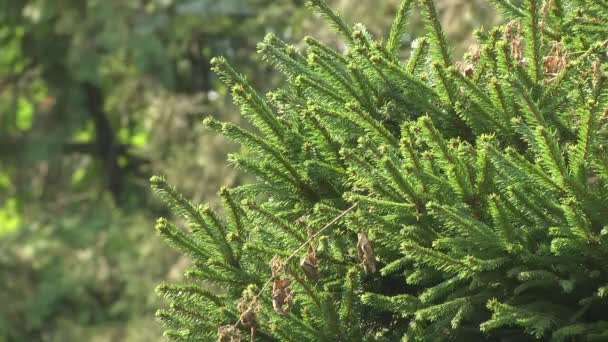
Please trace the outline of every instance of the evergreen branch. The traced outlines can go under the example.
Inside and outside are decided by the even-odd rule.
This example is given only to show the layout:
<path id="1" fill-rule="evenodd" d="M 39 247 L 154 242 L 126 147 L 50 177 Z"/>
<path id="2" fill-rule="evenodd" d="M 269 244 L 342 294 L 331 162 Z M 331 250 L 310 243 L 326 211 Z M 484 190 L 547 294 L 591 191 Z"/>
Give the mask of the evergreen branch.
<path id="1" fill-rule="evenodd" d="M 222 244 L 223 236 L 218 236 L 217 232 L 212 231 L 197 208 L 174 188 L 168 184 L 164 178 L 159 176 L 153 176 L 150 180 L 152 189 L 167 203 L 172 210 L 186 221 L 191 231 L 198 236 L 202 235 L 198 232 L 202 229 L 204 232 L 203 240 L 210 238 L 218 245 Z M 165 229 L 164 226 L 166 222 L 158 226 L 163 229 L 162 232 L 169 234 L 168 236 L 176 235 L 177 238 L 181 238 L 178 234 L 173 232 L 170 227 Z"/>
<path id="2" fill-rule="evenodd" d="M 430 248 L 423 247 L 412 241 L 406 241 L 402 243 L 402 249 L 406 256 L 423 264 L 446 273 L 455 274 L 468 273 L 473 270 L 466 264 L 445 254 Z"/>
<path id="3" fill-rule="evenodd" d="M 457 107 L 458 103 L 455 84 L 454 80 L 452 76 L 447 74 L 441 64 L 436 62 L 432 64 L 432 69 L 437 76 L 440 82 L 437 83 L 442 87 L 437 87 L 441 90 L 442 100 L 451 108 Z"/>
<path id="4" fill-rule="evenodd" d="M 490 81 L 490 90 L 498 100 L 498 103 L 501 110 L 501 118 L 504 123 L 510 124 L 511 119 L 513 118 L 511 113 L 514 112 L 513 103 L 507 96 L 501 84 L 498 80 L 494 79 Z"/>
<path id="5" fill-rule="evenodd" d="M 432 88 L 417 78 L 407 73 L 401 65 L 397 65 L 388 61 L 373 53 L 367 32 L 362 27 L 356 27 L 353 36 L 357 45 L 356 51 L 363 56 L 368 63 L 387 86 L 391 94 L 401 101 L 416 108 L 420 108 L 431 113 L 435 116 L 439 117 L 445 114 L 433 101 L 439 98 Z M 407 86 L 402 85 L 403 81 L 407 83 Z M 391 76 L 394 74 L 400 77 Z M 406 89 L 410 91 L 405 92 Z"/>
<path id="6" fill-rule="evenodd" d="M 554 331 L 551 337 L 553 341 L 558 342 L 563 342 L 575 340 L 578 336 L 579 337 L 587 335 L 590 329 L 593 325 L 580 323 L 576 324 L 570 324 L 562 327 Z"/>
<path id="7" fill-rule="evenodd" d="M 335 13 L 327 4 L 324 0 L 309 0 L 308 4 L 311 8 L 323 16 L 336 30 L 344 39 L 348 41 L 352 41 L 352 31 L 350 27 L 346 24 L 339 14 Z"/>
<path id="8" fill-rule="evenodd" d="M 299 188 L 299 183 L 283 170 L 275 167 L 275 163 L 265 162 L 258 162 L 250 158 L 246 158 L 237 154 L 228 154 L 228 161 L 232 164 L 234 164 L 237 169 L 250 173 L 267 184 L 280 183 L 279 181 L 283 181 L 283 185 L 288 184 L 294 190 Z M 274 187 L 274 191 L 278 191 L 278 187 Z"/>
<path id="9" fill-rule="evenodd" d="M 420 305 L 420 301 L 416 297 L 406 294 L 402 294 L 394 296 L 389 296 L 373 293 L 366 293 L 361 296 L 362 303 L 383 311 L 387 311 L 396 313 L 403 317 L 406 317 L 414 314 Z"/>
<path id="10" fill-rule="evenodd" d="M 383 276 L 388 276 L 400 271 L 402 271 L 409 263 L 409 259 L 406 257 L 402 257 L 402 258 L 394 260 L 386 265 L 380 270 L 380 274 Z"/>
<path id="11" fill-rule="evenodd" d="M 447 317 L 451 319 L 447 320 L 443 320 L 444 324 L 450 323 L 454 317 L 470 298 L 468 297 L 461 297 L 455 299 L 421 309 L 417 311 L 415 316 L 417 321 L 421 321 L 438 322 L 441 327 L 441 319 Z"/>
<path id="12" fill-rule="evenodd" d="M 396 147 L 399 145 L 397 140 L 392 133 L 387 130 L 382 124 L 382 123 L 373 118 L 371 115 L 365 112 L 360 108 L 358 104 L 350 102 L 345 105 L 346 109 L 354 113 L 365 122 L 367 126 L 371 128 L 371 132 L 377 133 L 383 140 L 391 145 L 391 146 Z"/>
<path id="13" fill-rule="evenodd" d="M 561 192 L 564 188 L 559 184 L 549 175 L 538 164 L 534 164 L 527 160 L 525 157 L 518 153 L 512 148 L 508 148 L 505 150 L 506 156 L 502 155 L 501 153 L 494 149 L 491 150 L 496 167 L 501 168 L 507 167 L 520 176 L 520 179 L 526 179 L 530 184 L 534 184 L 555 192 Z"/>
<path id="14" fill-rule="evenodd" d="M 401 128 L 402 136 L 400 143 L 400 148 L 402 156 L 413 166 L 414 172 L 421 183 L 422 188 L 424 193 L 428 193 L 428 176 L 422 164 L 421 159 L 417 150 L 413 145 L 415 140 L 414 135 L 413 137 L 412 129 L 415 129 L 415 124 L 410 122 L 404 121 Z"/>
<path id="15" fill-rule="evenodd" d="M 369 79 L 359 68 L 355 63 L 349 62 L 347 66 L 348 71 L 352 74 L 352 76 L 357 83 L 363 93 L 364 93 L 365 97 L 369 99 L 368 102 L 373 103 L 374 101 L 378 103 L 378 95 L 375 89 L 373 89 Z"/>
<path id="16" fill-rule="evenodd" d="M 398 187 L 401 192 L 415 205 L 417 212 L 423 211 L 425 201 L 421 197 L 417 190 L 415 188 L 403 175 L 396 165 L 388 158 L 384 158 L 382 162 L 389 175 Z"/>
<path id="17" fill-rule="evenodd" d="M 400 202 L 396 202 L 392 201 L 373 198 L 354 193 L 344 193 L 344 199 L 350 202 L 356 201 L 362 207 L 372 208 L 376 211 L 381 212 L 397 212 L 402 213 L 406 210 L 411 210 L 415 208 L 414 204 Z"/>
<path id="18" fill-rule="evenodd" d="M 198 212 L 190 202 L 174 188 L 167 183 L 164 177 L 158 176 L 153 176 L 150 180 L 151 186 L 154 191 L 159 194 L 162 199 L 166 201 L 173 211 L 185 219 L 191 224 L 204 226 L 204 221 Z"/>
<path id="19" fill-rule="evenodd" d="M 527 120 L 526 124 L 533 126 L 533 127 L 538 126 L 548 127 L 547 123 L 543 115 L 537 105 L 532 98 L 530 93 L 526 89 L 522 82 L 518 80 L 515 80 L 515 89 L 518 90 L 524 101 L 524 113 Z"/>
<path id="20" fill-rule="evenodd" d="M 577 143 L 572 151 L 568 154 L 569 160 L 569 168 L 573 174 L 574 179 L 578 180 L 579 184 L 585 184 L 587 183 L 585 167 L 586 158 L 589 152 L 591 143 L 594 135 L 596 131 L 595 126 L 595 116 L 592 109 L 584 108 L 578 109 L 580 120 L 580 124 Z"/>
<path id="21" fill-rule="evenodd" d="M 529 51 L 528 56 L 531 60 L 529 63 L 532 76 L 537 84 L 541 83 L 544 76 L 543 65 L 542 40 L 542 30 L 540 26 L 540 7 L 539 0 L 527 0 L 529 10 L 526 16 L 526 25 L 524 27 L 524 34 L 525 32 L 527 42 L 526 47 Z"/>
<path id="22" fill-rule="evenodd" d="M 332 49 L 328 47 L 324 44 L 313 38 L 313 37 L 308 36 L 304 38 L 304 42 L 309 45 L 309 47 L 317 50 L 322 52 L 324 55 L 329 56 L 338 61 L 338 63 L 347 65 L 348 61 L 345 56 Z"/>
<path id="23" fill-rule="evenodd" d="M 335 133 L 345 133 L 338 131 L 346 128 L 352 131 L 355 136 L 365 134 L 365 128 L 359 123 L 353 120 L 353 115 L 348 115 L 345 110 L 341 110 L 342 108 L 338 110 L 331 109 L 327 108 L 323 108 L 313 104 L 309 104 L 309 105 L 305 110 L 308 112 L 313 113 L 314 116 L 320 120 L 325 120 L 330 119 L 339 125 L 339 130 L 333 129 L 332 131 Z M 339 146 L 343 146 L 342 142 L 338 142 Z M 303 115 L 307 115 L 305 112 Z"/>
<path id="24" fill-rule="evenodd" d="M 204 289 L 200 286 L 196 285 L 183 285 L 165 284 L 161 284 L 155 288 L 156 293 L 168 299 L 172 299 L 173 300 L 179 298 L 183 300 L 184 295 L 188 300 L 199 301 L 202 299 L 207 300 L 220 307 L 225 305 L 224 301 L 218 296 L 209 291 Z"/>
<path id="25" fill-rule="evenodd" d="M 559 183 L 562 187 L 569 183 L 568 171 L 566 165 L 562 152 L 557 142 L 553 133 L 549 132 L 542 126 L 538 126 L 535 132 L 535 137 L 540 150 L 538 151 L 540 160 Z"/>
<path id="26" fill-rule="evenodd" d="M 483 135 L 478 138 L 477 145 L 476 161 L 475 188 L 480 196 L 487 194 L 491 183 L 491 162 L 488 154 L 488 150 L 491 145 L 493 141 L 493 136 Z"/>
<path id="27" fill-rule="evenodd" d="M 242 238 L 245 232 L 245 228 L 243 223 L 243 219 L 246 215 L 240 206 L 238 206 L 228 188 L 222 187 L 219 192 L 222 199 L 223 207 L 226 208 L 227 217 L 230 225 L 238 237 Z"/>
<path id="28" fill-rule="evenodd" d="M 233 124 L 225 123 L 222 124 L 218 122 L 211 117 L 207 117 L 202 123 L 207 127 L 219 131 L 226 136 L 237 142 L 249 147 L 261 150 L 281 164 L 290 175 L 297 183 L 299 187 L 307 192 L 310 196 L 315 197 L 317 196 L 310 186 L 305 182 L 291 163 L 275 148 L 259 137 Z"/>
<path id="29" fill-rule="evenodd" d="M 509 251 L 510 246 L 517 245 L 520 241 L 521 237 L 515 234 L 515 228 L 507 213 L 507 211 L 503 204 L 501 199 L 497 195 L 493 194 L 488 197 L 488 204 L 494 228 L 498 233 L 502 242 L 507 248 Z"/>
<path id="30" fill-rule="evenodd" d="M 438 17 L 433 0 L 421 0 L 421 4 L 425 21 L 427 28 L 431 33 L 432 41 L 434 46 L 433 47 L 439 55 L 439 60 L 444 67 L 449 67 L 452 65 L 449 48 Z"/>
<path id="31" fill-rule="evenodd" d="M 507 186 L 507 192 L 511 195 L 511 200 L 515 202 L 514 207 L 518 208 L 517 212 L 522 213 L 526 216 L 531 217 L 536 223 L 536 227 L 540 224 L 546 226 L 563 224 L 561 218 L 557 218 L 544 208 L 549 208 L 555 204 L 545 198 L 545 202 L 538 201 L 538 196 L 534 196 L 532 189 L 523 189 L 512 186 Z M 543 202 L 543 206 L 539 205 Z"/>
<path id="32" fill-rule="evenodd" d="M 517 325 L 522 326 L 525 330 L 530 332 L 538 338 L 542 338 L 548 329 L 557 324 L 556 318 L 549 315 L 543 314 L 532 310 L 521 308 L 506 304 L 500 303 L 497 299 L 493 299 L 488 302 L 488 307 L 492 312 L 492 318 L 480 325 L 480 329 L 485 332 L 507 325 Z"/>
<path id="33" fill-rule="evenodd" d="M 172 329 L 177 329 L 183 326 L 183 322 L 182 322 L 173 314 L 170 311 L 166 310 L 157 310 L 155 314 L 155 316 L 156 320 L 164 326 L 169 328 Z"/>
<path id="34" fill-rule="evenodd" d="M 257 45 L 258 52 L 262 54 L 263 59 L 276 67 L 291 79 L 295 79 L 299 75 L 306 75 L 318 81 L 322 81 L 321 77 L 308 67 L 306 59 L 292 47 L 288 46 L 275 35 L 270 33 L 265 36 L 264 40 Z"/>
<path id="35" fill-rule="evenodd" d="M 370 107 L 368 100 L 361 96 L 353 86 L 353 83 L 348 74 L 342 70 L 338 68 L 333 67 L 328 60 L 312 52 L 308 54 L 309 64 L 313 65 L 317 65 L 321 67 L 323 71 L 329 75 L 348 93 L 356 100 L 367 108 L 371 110 L 375 110 L 371 105 Z"/>
<path id="36" fill-rule="evenodd" d="M 450 178 L 455 180 L 456 189 L 461 193 L 464 198 L 470 198 L 472 194 L 472 185 L 470 179 L 470 174 L 467 168 L 462 163 L 448 146 L 441 134 L 434 126 L 430 117 L 426 116 L 419 119 L 420 125 L 427 139 L 426 139 L 438 156 L 443 159 L 445 166 L 454 170 L 449 173 Z"/>
<path id="37" fill-rule="evenodd" d="M 429 43 L 426 37 L 421 38 L 417 39 L 412 42 L 412 49 L 409 58 L 405 67 L 405 71 L 409 74 L 414 74 L 418 66 L 420 66 L 424 60 Z"/>
<path id="38" fill-rule="evenodd" d="M 501 251 L 504 247 L 500 245 L 500 241 L 493 230 L 482 222 L 477 220 L 460 208 L 454 208 L 443 205 L 439 205 L 431 202 L 427 205 L 430 210 L 430 213 L 439 220 L 454 230 L 467 237 L 473 242 L 477 242 L 478 247 L 486 249 Z"/>
<path id="39" fill-rule="evenodd" d="M 386 66 L 388 70 L 392 74 L 399 76 L 398 80 L 403 81 L 407 84 L 410 91 L 408 95 L 416 96 L 418 100 L 423 102 L 419 105 L 424 105 L 428 107 L 432 107 L 433 106 L 431 102 L 436 99 L 438 99 L 438 95 L 436 91 L 428 85 L 423 82 L 417 77 L 409 73 L 404 69 L 402 65 L 397 65 L 393 63 L 382 63 L 382 65 Z M 433 111 L 438 111 L 438 109 L 434 108 Z"/>
<path id="40" fill-rule="evenodd" d="M 483 106 L 490 107 L 494 107 L 495 105 L 490 97 L 487 92 L 482 90 L 478 85 L 474 83 L 468 78 L 455 68 L 451 66 L 448 70 L 448 73 L 462 85 L 473 94 L 475 98 L 479 100 Z"/>
<path id="41" fill-rule="evenodd" d="M 309 121 L 316 130 L 320 133 L 328 148 L 333 152 L 333 156 L 338 163 L 343 167 L 345 166 L 340 155 L 340 145 L 331 135 L 327 128 L 323 126 L 316 116 L 316 112 L 314 108 L 315 107 L 302 111 L 302 115 L 306 121 Z"/>
<path id="42" fill-rule="evenodd" d="M 304 242 L 306 239 L 302 231 L 299 231 L 295 229 L 285 220 L 275 215 L 269 211 L 261 207 L 252 201 L 247 201 L 243 204 L 250 210 L 252 210 L 259 214 L 283 231 L 289 236 L 293 237 L 300 242 Z"/>
<path id="43" fill-rule="evenodd" d="M 434 303 L 443 298 L 455 292 L 457 288 L 462 286 L 463 284 L 469 277 L 465 275 L 458 275 L 451 277 L 435 286 L 426 289 L 419 295 L 419 299 L 422 303 L 427 304 Z"/>
<path id="44" fill-rule="evenodd" d="M 596 240 L 591 231 L 591 225 L 588 219 L 582 210 L 578 208 L 579 204 L 577 203 L 576 199 L 572 198 L 567 198 L 561 206 L 565 217 L 568 223 L 570 228 L 573 232 L 576 237 L 588 243 L 594 243 Z"/>
<path id="45" fill-rule="evenodd" d="M 427 35 L 414 43 L 407 63 L 399 59 L 412 0 L 402 0 L 385 45 L 359 24 L 351 27 L 322 0 L 312 0 L 310 4 L 336 27 L 349 51 L 335 50 L 309 37 L 305 54 L 271 34 L 258 46 L 263 58 L 286 76 L 287 84 L 266 97 L 257 95 L 249 83 L 222 59 L 214 60 L 218 73 L 258 133 L 207 119 L 207 126 L 242 144 L 245 150 L 230 161 L 259 178 L 256 183 L 221 191 L 225 216 L 188 202 L 162 180 L 153 181 L 153 187 L 176 213 L 185 219 L 192 233 L 165 224 L 158 230 L 168 242 L 194 258 L 194 267 L 186 276 L 227 289 L 225 295 L 209 298 L 194 288 L 176 286 L 158 290 L 173 302 L 174 308 L 159 315 L 171 336 L 180 341 L 208 340 L 220 324 L 237 321 L 233 328 L 253 327 L 257 340 L 399 340 L 520 340 L 531 334 L 541 339 L 605 340 L 607 323 L 598 316 L 608 294 L 604 262 L 608 249 L 603 243 L 608 232 L 604 213 L 608 202 L 608 113 L 601 113 L 608 99 L 605 52 L 608 42 L 601 34 L 602 25 L 608 24 L 608 6 L 589 0 L 531 0 L 495 0 L 515 21 L 487 32 L 479 31 L 480 54 L 472 51 L 467 60 L 472 69 L 455 68 L 432 0 L 421 0 Z M 372 230 L 371 241 L 360 241 L 356 248 L 374 256 L 381 276 L 365 274 L 353 262 L 353 231 Z M 291 279 L 295 302 L 288 315 L 280 316 L 265 308 L 281 304 L 279 280 Z M 295 268 L 295 259 L 311 246 L 300 266 L 308 278 L 319 259 L 323 276 L 310 283 Z M 275 255 L 283 259 L 280 279 L 263 271 L 265 260 Z M 230 307 L 246 284 L 258 284 L 242 297 L 239 308 Z M 238 316 L 258 304 L 264 311 L 253 310 L 254 322 Z M 345 224 L 334 234 L 324 234 L 339 220 Z M 324 226 L 313 236 L 306 236 L 305 227 Z M 303 223 L 290 221 L 303 213 L 310 213 Z M 562 44 L 548 52 L 544 48 L 554 40 Z M 274 285 L 272 300 L 267 291 Z M 268 200 L 258 206 L 258 197 Z"/>
<path id="46" fill-rule="evenodd" d="M 167 242 L 174 246 L 183 253 L 198 259 L 205 260 L 209 257 L 209 254 L 178 228 L 172 225 L 164 218 L 159 218 L 156 225 L 156 229 L 159 235 L 163 237 Z"/>
<path id="47" fill-rule="evenodd" d="M 189 269 L 184 272 L 185 279 L 195 279 L 206 283 L 219 285 L 222 288 L 229 290 L 239 289 L 255 279 L 249 276 L 244 272 L 231 272 L 228 274 L 218 272 L 218 270 L 211 267 L 208 267 L 204 266 L 193 269 Z"/>
<path id="48" fill-rule="evenodd" d="M 459 83 L 464 86 L 466 90 L 470 90 L 465 94 L 473 94 L 471 95 L 464 95 L 472 98 L 470 105 L 471 109 L 477 109 L 477 112 L 482 115 L 478 115 L 470 119 L 476 120 L 479 117 L 483 118 L 487 126 L 490 126 L 492 131 L 497 130 L 504 134 L 511 135 L 515 133 L 509 125 L 509 119 L 508 115 L 503 115 L 504 111 L 496 110 L 499 106 L 494 103 L 491 97 L 478 86 L 454 68 L 450 68 L 449 72 Z M 467 111 L 466 107 L 463 111 Z"/>
<path id="49" fill-rule="evenodd" d="M 410 10 L 412 6 L 413 0 L 402 0 L 401 4 L 399 8 L 396 16 L 392 24 L 388 39 L 387 38 L 386 49 L 392 54 L 396 55 L 401 47 L 402 43 L 403 36 L 405 32 L 409 15 Z"/>
<path id="50" fill-rule="evenodd" d="M 230 89 L 234 97 L 235 102 L 243 106 L 243 113 L 248 116 L 252 123 L 257 127 L 263 131 L 269 130 L 278 140 L 282 140 L 285 134 L 283 128 L 277 120 L 275 115 L 270 107 L 267 103 L 251 86 L 244 77 L 236 72 L 227 62 L 223 57 L 216 57 L 211 60 L 213 69 Z"/>
<path id="51" fill-rule="evenodd" d="M 319 94 L 327 96 L 332 100 L 338 103 L 344 103 L 348 101 L 340 93 L 335 91 L 332 87 L 326 85 L 325 82 L 318 82 L 311 78 L 301 75 L 296 77 L 296 81 L 295 82 L 296 86 L 305 87 L 303 88 L 316 90 Z"/>
<path id="52" fill-rule="evenodd" d="M 343 148 L 341 152 L 345 160 L 349 161 L 360 169 L 354 171 L 363 175 L 368 175 L 364 178 L 366 181 L 368 190 L 381 196 L 386 197 L 396 202 L 400 202 L 404 199 L 392 189 L 381 181 L 383 178 L 381 174 L 359 155 L 353 150 Z"/>
<path id="53" fill-rule="evenodd" d="M 493 3 L 501 10 L 510 17 L 515 17 L 520 18 L 525 17 L 525 13 L 522 9 L 515 5 L 509 0 L 489 0 Z"/>
<path id="54" fill-rule="evenodd" d="M 207 205 L 204 205 L 200 211 L 209 221 L 211 221 L 210 227 L 214 227 L 216 231 L 220 233 L 216 240 L 220 245 L 220 250 L 221 250 L 225 260 L 227 260 L 230 265 L 235 268 L 240 268 L 240 265 L 236 257 L 232 247 L 227 240 L 228 236 L 226 228 L 223 222 L 221 222 L 214 211 Z"/>
<path id="55" fill-rule="evenodd" d="M 358 275 L 354 267 L 349 269 L 345 277 L 345 280 L 342 289 L 341 304 L 338 313 L 340 321 L 343 322 L 344 327 L 354 326 L 357 327 L 361 321 L 361 317 L 359 308 L 358 295 L 355 291 L 359 288 L 360 283 L 358 280 Z M 351 339 L 353 342 L 359 339 L 362 333 L 361 329 L 354 329 L 354 331 L 349 329 L 351 332 Z"/>

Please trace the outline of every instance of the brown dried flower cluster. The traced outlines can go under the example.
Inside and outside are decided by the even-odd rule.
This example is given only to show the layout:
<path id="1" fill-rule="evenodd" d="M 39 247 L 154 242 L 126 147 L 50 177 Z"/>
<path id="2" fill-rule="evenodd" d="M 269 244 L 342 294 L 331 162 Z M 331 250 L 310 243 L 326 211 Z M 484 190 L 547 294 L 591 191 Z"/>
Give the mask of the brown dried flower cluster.
<path id="1" fill-rule="evenodd" d="M 246 289 L 243 293 L 243 296 L 239 302 L 238 308 L 240 315 L 240 321 L 245 327 L 250 329 L 250 332 L 253 340 L 256 333 L 258 324 L 257 319 L 256 311 L 259 309 L 259 305 L 257 301 L 257 297 L 252 293 L 250 289 Z"/>
<path id="2" fill-rule="evenodd" d="M 289 279 L 277 279 L 273 281 L 272 297 L 272 301 L 274 310 L 280 315 L 284 315 L 288 313 L 293 303 L 293 294 L 290 288 L 290 283 L 291 283 Z"/>
<path id="3" fill-rule="evenodd" d="M 520 63 L 524 64 L 524 39 L 522 35 L 521 26 L 519 20 L 511 20 L 505 27 L 503 36 L 505 41 L 509 42 L 510 46 L 510 54 L 511 58 Z"/>
<path id="4" fill-rule="evenodd" d="M 478 45 L 473 45 L 465 55 L 465 61 L 459 61 L 455 63 L 456 68 L 463 74 L 468 78 L 472 78 L 474 74 L 475 70 L 475 66 L 479 60 L 481 56 L 481 52 Z"/>
<path id="5" fill-rule="evenodd" d="M 546 0 L 542 2 L 541 11 L 541 20 L 540 24 L 541 30 L 545 30 L 544 29 L 546 25 L 546 20 L 548 16 L 549 9 L 552 7 L 554 0 Z"/>
<path id="6" fill-rule="evenodd" d="M 567 62 L 567 54 L 565 53 L 564 46 L 561 42 L 557 42 L 553 44 L 548 56 L 543 57 L 544 70 L 547 75 L 551 76 L 555 76 L 565 69 Z"/>
<path id="7" fill-rule="evenodd" d="M 225 326 L 220 326 L 218 329 L 218 338 L 217 342 L 240 342 L 242 341 L 242 337 L 240 333 L 236 328 L 235 326 L 231 325 L 223 325 Z"/>
<path id="8" fill-rule="evenodd" d="M 314 234 L 308 230 L 308 239 L 304 244 L 297 248 L 291 256 L 284 261 L 276 254 L 270 261 L 271 277 L 257 294 L 253 293 L 251 288 L 245 289 L 237 307 L 239 311 L 239 321 L 234 325 L 226 325 L 218 327 L 218 338 L 217 342 L 241 342 L 242 337 L 237 329 L 239 323 L 250 330 L 252 342 L 255 338 L 256 333 L 258 326 L 257 313 L 260 309 L 260 305 L 257 300 L 267 287 L 272 283 L 272 298 L 273 308 L 278 314 L 283 315 L 288 314 L 293 303 L 293 293 L 290 287 L 291 281 L 286 275 L 285 268 L 289 260 L 296 255 L 296 253 L 307 245 L 309 245 L 308 251 L 302 258 L 300 262 L 300 266 L 308 280 L 317 280 L 320 276 L 317 264 L 317 258 L 313 241 L 319 234 L 332 225 L 349 212 L 357 207 L 358 204 L 354 204 L 335 218 Z M 375 272 L 375 258 L 366 234 L 362 232 L 365 236 L 364 242 L 359 236 L 358 250 L 365 266 L 366 272 Z M 297 220 L 298 223 L 308 218 L 305 216 Z"/>
<path id="9" fill-rule="evenodd" d="M 274 310 L 279 314 L 284 315 L 288 313 L 293 302 L 293 294 L 290 287 L 291 281 L 288 279 L 279 279 L 284 272 L 284 266 L 279 256 L 275 255 L 270 263 L 273 281 L 272 294 L 272 301 Z"/>

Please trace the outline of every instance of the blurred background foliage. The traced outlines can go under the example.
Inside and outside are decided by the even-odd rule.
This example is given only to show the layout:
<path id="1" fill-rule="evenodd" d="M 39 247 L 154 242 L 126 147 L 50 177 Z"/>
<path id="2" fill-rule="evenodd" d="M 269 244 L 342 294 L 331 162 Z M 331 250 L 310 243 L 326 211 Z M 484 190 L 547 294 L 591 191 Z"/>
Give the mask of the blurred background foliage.
<path id="1" fill-rule="evenodd" d="M 337 42 L 333 33 L 304 7 L 304 0 L 0 0 L 0 341 L 162 341 L 161 330 L 154 321 L 154 313 L 159 304 L 153 290 L 158 282 L 179 278 L 187 261 L 157 240 L 152 228 L 154 218 L 167 212 L 148 192 L 147 179 L 153 174 L 162 174 L 195 202 L 213 202 L 219 186 L 244 182 L 247 178 L 228 168 L 224 157 L 233 147 L 221 138 L 201 131 L 200 114 L 212 114 L 225 120 L 238 121 L 237 111 L 231 104 L 226 90 L 208 70 L 211 57 L 223 54 L 259 88 L 266 91 L 281 81 L 255 54 L 255 46 L 269 31 L 297 45 L 306 34 L 331 44 Z M 483 0 L 437 0 L 437 5 L 449 38 L 457 43 L 455 53 L 459 57 L 472 41 L 471 31 L 481 25 L 487 26 L 500 20 Z M 398 7 L 399 0 L 333 0 L 332 5 L 354 22 L 364 22 L 376 35 L 386 31 Z M 414 19 L 411 40 L 422 34 Z"/>

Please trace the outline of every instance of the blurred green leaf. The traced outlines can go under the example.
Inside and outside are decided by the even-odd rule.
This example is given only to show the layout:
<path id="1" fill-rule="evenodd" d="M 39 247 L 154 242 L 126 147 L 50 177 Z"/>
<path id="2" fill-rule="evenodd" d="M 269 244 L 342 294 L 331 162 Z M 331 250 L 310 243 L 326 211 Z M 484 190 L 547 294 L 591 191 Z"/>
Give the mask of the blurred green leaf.
<path id="1" fill-rule="evenodd" d="M 83 167 L 76 169 L 74 173 L 72 175 L 72 184 L 76 185 L 80 183 L 85 178 L 87 170 Z"/>
<path id="2" fill-rule="evenodd" d="M 8 198 L 5 202 L 3 206 L 0 207 L 0 237 L 8 233 L 15 231 L 18 227 L 21 222 L 21 219 L 17 209 L 17 200 L 14 198 Z"/>
<path id="3" fill-rule="evenodd" d="M 33 118 L 34 108 L 33 104 L 24 97 L 20 97 L 17 102 L 18 110 L 17 108 L 16 123 L 17 128 L 23 131 L 30 129 L 33 123 Z"/>

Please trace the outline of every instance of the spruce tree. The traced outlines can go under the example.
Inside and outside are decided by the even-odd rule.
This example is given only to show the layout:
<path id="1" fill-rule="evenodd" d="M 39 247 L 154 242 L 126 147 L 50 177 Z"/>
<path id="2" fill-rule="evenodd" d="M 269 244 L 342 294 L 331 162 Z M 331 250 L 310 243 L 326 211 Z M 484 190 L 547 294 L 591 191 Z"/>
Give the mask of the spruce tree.
<path id="1" fill-rule="evenodd" d="M 256 182 L 219 191 L 224 207 L 217 211 L 191 203 L 161 177 L 151 178 L 153 188 L 186 223 L 187 230 L 160 218 L 157 232 L 193 260 L 189 284 L 158 286 L 158 293 L 171 301 L 170 308 L 158 311 L 158 319 L 167 327 L 166 335 L 177 341 L 213 340 L 302 341 L 528 341 L 608 341 L 608 93 L 606 68 L 608 8 L 601 0 L 493 1 L 509 20 L 505 25 L 477 33 L 480 45 L 457 64 L 444 37 L 432 0 L 404 0 L 385 41 L 371 36 L 361 24 L 350 25 L 322 0 L 312 0 L 309 5 L 324 16 L 345 41 L 346 52 L 336 52 L 309 36 L 302 52 L 269 34 L 258 47 L 263 58 L 286 75 L 286 85 L 262 96 L 223 57 L 213 59 L 213 67 L 254 129 L 206 118 L 203 125 L 239 143 L 243 149 L 228 158 L 237 168 L 256 177 Z M 406 61 L 399 58 L 409 13 L 416 6 L 424 16 L 428 34 L 415 41 Z M 222 291 L 209 291 L 211 284 Z"/>

